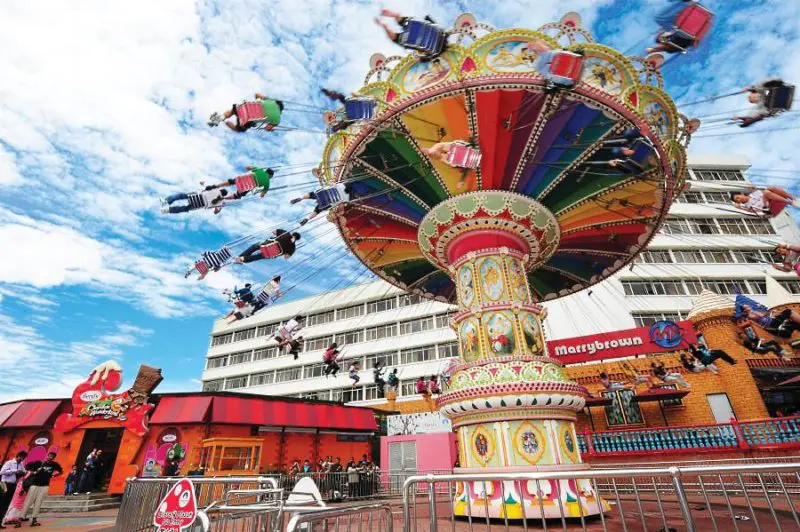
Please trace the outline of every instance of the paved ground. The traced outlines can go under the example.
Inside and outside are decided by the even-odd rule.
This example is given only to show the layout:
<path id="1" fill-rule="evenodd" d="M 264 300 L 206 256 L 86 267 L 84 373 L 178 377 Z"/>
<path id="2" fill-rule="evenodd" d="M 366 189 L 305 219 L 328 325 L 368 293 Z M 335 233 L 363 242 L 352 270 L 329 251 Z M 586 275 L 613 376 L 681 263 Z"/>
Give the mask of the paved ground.
<path id="1" fill-rule="evenodd" d="M 57 530 L 67 532 L 74 532 L 95 531 L 113 526 L 117 513 L 116 509 L 93 512 L 44 514 L 39 518 L 43 526 L 32 530 Z M 21 530 L 29 529 L 29 523 L 24 523 Z"/>

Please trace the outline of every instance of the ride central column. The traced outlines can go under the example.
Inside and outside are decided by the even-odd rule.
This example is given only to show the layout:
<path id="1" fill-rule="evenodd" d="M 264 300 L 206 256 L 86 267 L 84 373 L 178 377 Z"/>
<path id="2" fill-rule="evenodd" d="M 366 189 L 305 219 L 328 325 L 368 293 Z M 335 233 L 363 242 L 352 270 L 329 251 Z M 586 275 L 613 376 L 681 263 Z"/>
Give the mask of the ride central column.
<path id="1" fill-rule="evenodd" d="M 548 357 L 542 323 L 547 311 L 535 302 L 528 280 L 528 273 L 550 257 L 559 244 L 559 229 L 554 217 L 543 205 L 518 194 L 498 190 L 463 194 L 437 205 L 423 218 L 418 235 L 421 248 L 428 259 L 449 272 L 455 281 L 459 308 L 452 324 L 458 336 L 460 363 L 452 370 L 449 388 L 436 400 L 441 412 L 451 420 L 458 435 L 460 467 L 456 473 L 496 473 L 581 470 L 589 469 L 581 460 L 574 425 L 577 412 L 585 405 L 586 389 L 567 379 L 559 362 Z M 504 518 L 589 516 L 608 509 L 608 505 L 597 497 L 590 482 L 584 480 L 530 482 L 462 482 L 454 500 L 454 513 L 463 516 Z"/>

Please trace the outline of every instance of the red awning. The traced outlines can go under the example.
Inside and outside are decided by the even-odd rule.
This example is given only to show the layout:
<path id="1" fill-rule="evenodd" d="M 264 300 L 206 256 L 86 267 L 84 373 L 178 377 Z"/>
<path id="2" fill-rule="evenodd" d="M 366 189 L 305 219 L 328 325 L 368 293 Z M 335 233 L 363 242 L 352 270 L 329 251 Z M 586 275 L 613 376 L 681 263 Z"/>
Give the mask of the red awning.
<path id="1" fill-rule="evenodd" d="M 22 402 L 16 402 L 14 403 L 0 405 L 0 428 L 4 424 L 13 413 L 18 409 Z"/>
<path id="2" fill-rule="evenodd" d="M 376 427 L 373 412 L 369 409 L 337 405 L 319 404 L 252 398 L 226 397 L 213 397 L 211 422 L 217 423 L 287 427 L 300 427 L 357 431 L 374 431 Z"/>
<path id="3" fill-rule="evenodd" d="M 680 399 L 689 394 L 689 390 L 678 390 L 667 388 L 651 388 L 645 392 L 632 396 L 629 402 L 648 402 L 668 400 Z"/>
<path id="4" fill-rule="evenodd" d="M 213 398 L 209 396 L 181 396 L 177 397 L 162 397 L 150 419 L 150 424 L 169 424 L 192 423 L 202 423 L 207 421 L 210 406 Z"/>
<path id="5" fill-rule="evenodd" d="M 53 417 L 62 404 L 62 400 L 22 401 L 18 407 L 8 418 L 2 425 L 3 428 L 44 427 L 48 426 Z"/>

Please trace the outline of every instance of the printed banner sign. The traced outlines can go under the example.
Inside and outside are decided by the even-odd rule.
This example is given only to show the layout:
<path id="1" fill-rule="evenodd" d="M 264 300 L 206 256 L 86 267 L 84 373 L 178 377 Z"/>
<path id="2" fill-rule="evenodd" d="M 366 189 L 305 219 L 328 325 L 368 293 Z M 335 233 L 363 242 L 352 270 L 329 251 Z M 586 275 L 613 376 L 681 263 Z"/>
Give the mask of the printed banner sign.
<path id="1" fill-rule="evenodd" d="M 404 435 L 428 434 L 435 433 L 449 433 L 453 431 L 451 421 L 437 412 L 424 412 L 411 414 L 387 416 L 387 436 Z"/>
<path id="2" fill-rule="evenodd" d="M 150 394 L 161 379 L 160 370 L 142 365 L 132 388 L 122 393 L 112 393 L 118 390 L 122 382 L 122 369 L 116 362 L 110 361 L 96 367 L 89 375 L 86 381 L 77 386 L 72 395 L 72 412 L 62 414 L 56 419 L 54 427 L 56 431 L 67 432 L 92 421 L 101 420 L 110 420 L 115 421 L 140 436 L 146 434 L 148 429 L 148 415 L 155 405 L 147 403 Z"/>
<path id="3" fill-rule="evenodd" d="M 158 505 L 153 522 L 159 532 L 179 532 L 191 526 L 197 517 L 197 503 L 193 484 L 190 479 L 181 479 L 173 485 Z"/>
<path id="4" fill-rule="evenodd" d="M 697 335 L 690 321 L 671 322 L 666 320 L 657 322 L 651 326 L 572 338 L 548 341 L 548 354 L 565 364 L 569 364 L 634 356 L 638 355 L 660 353 L 687 348 L 689 344 L 697 342 Z"/>

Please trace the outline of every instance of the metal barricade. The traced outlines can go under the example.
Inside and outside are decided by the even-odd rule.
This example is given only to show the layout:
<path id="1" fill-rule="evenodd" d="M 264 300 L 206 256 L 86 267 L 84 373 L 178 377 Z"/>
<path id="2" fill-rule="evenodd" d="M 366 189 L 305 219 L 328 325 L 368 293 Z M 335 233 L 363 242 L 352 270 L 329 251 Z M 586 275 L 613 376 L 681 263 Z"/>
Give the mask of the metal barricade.
<path id="1" fill-rule="evenodd" d="M 157 506 L 168 490 L 179 478 L 130 478 L 127 482 L 115 525 L 115 532 L 139 532 L 153 530 L 153 519 Z M 230 491 L 242 490 L 249 491 L 253 501 L 243 498 L 240 503 L 257 502 L 258 493 L 252 490 L 277 489 L 279 484 L 275 478 L 262 476 L 245 476 L 241 477 L 191 477 L 195 490 L 198 507 L 205 508 L 218 501 L 225 501 Z"/>
<path id="2" fill-rule="evenodd" d="M 409 478 L 403 488 L 403 532 L 438 531 L 439 526 L 454 531 L 479 529 L 487 532 L 513 529 L 527 532 L 529 527 L 564 530 L 643 531 L 737 531 L 800 530 L 800 462 L 784 464 L 731 465 L 629 469 L 596 469 L 580 471 L 490 474 L 420 475 Z M 582 502 L 587 502 L 585 493 L 576 493 L 578 501 L 566 499 L 571 494 L 558 492 L 555 520 L 533 517 L 545 513 L 543 505 L 553 503 L 542 496 L 560 481 L 576 483 L 583 478 L 609 505 L 609 510 L 595 516 L 585 515 Z M 504 517 L 490 520 L 487 508 L 501 501 L 514 501 L 515 507 L 503 507 Z M 454 518 L 454 502 L 460 500 L 462 517 Z M 567 505 L 578 508 L 578 517 L 568 517 Z"/>
<path id="3" fill-rule="evenodd" d="M 332 508 L 319 511 L 296 513 L 289 522 L 285 532 L 294 532 L 300 530 L 307 532 L 312 532 L 316 530 L 322 532 L 356 532 L 393 532 L 393 524 L 392 505 L 385 503 L 370 504 Z"/>

